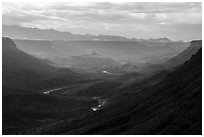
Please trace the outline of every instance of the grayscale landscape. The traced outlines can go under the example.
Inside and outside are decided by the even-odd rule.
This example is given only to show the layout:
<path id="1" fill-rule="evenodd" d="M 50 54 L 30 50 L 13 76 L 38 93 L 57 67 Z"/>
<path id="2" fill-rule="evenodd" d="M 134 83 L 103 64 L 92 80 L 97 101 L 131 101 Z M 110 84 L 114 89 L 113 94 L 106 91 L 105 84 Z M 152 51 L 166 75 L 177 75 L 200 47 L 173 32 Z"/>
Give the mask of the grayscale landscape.
<path id="1" fill-rule="evenodd" d="M 9 135 L 202 135 L 202 2 L 171 2 L 165 3 L 151 2 L 126 2 L 120 3 L 98 2 L 74 3 L 69 2 L 41 3 L 26 3 L 2 2 L 2 135 Z"/>

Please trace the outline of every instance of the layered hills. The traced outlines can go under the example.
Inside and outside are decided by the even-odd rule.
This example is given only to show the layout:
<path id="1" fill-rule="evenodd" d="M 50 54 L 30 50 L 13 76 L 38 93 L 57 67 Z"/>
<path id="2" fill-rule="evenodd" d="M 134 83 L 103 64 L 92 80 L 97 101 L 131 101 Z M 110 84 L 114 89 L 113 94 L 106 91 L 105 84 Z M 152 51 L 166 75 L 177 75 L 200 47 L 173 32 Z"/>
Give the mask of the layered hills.
<path id="1" fill-rule="evenodd" d="M 8 38 L 2 38 L 3 78 L 3 134 L 102 134 L 106 135 L 113 134 L 136 134 L 140 135 L 165 134 L 170 135 L 175 134 L 179 135 L 188 134 L 202 134 L 202 48 L 202 41 L 192 41 L 190 47 L 173 57 L 168 61 L 173 66 L 150 73 L 143 73 L 133 72 L 121 75 L 114 75 L 108 72 L 108 77 L 96 77 L 90 80 L 82 75 L 68 68 L 61 68 L 55 66 L 47 60 L 38 58 L 33 56 L 20 50 L 12 40 Z M 118 65 L 118 62 L 104 56 L 99 52 L 93 49 L 91 53 L 74 56 L 71 56 L 77 64 L 92 64 L 102 66 L 108 64 L 100 64 L 102 59 L 106 59 L 109 64 Z M 39 47 L 35 48 L 31 47 L 26 49 L 26 43 L 23 48 L 30 52 L 43 50 L 54 55 L 60 55 L 56 48 L 43 48 Z M 86 58 L 89 62 L 85 62 Z M 156 70 L 159 66 L 155 66 Z"/>

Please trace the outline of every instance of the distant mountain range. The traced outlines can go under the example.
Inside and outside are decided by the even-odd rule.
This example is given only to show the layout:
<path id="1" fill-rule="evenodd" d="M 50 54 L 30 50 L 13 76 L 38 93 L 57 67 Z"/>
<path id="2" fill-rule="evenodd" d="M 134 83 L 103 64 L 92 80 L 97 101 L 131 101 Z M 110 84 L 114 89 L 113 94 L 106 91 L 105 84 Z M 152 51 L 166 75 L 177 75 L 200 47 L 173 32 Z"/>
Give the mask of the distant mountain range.
<path id="1" fill-rule="evenodd" d="M 72 40 L 76 41 L 81 40 L 102 41 L 133 41 L 144 42 L 163 43 L 174 42 L 167 38 L 163 38 L 153 39 L 151 38 L 147 40 L 144 39 L 128 38 L 120 36 L 106 35 L 93 35 L 89 34 L 85 35 L 75 34 L 68 32 L 63 32 L 51 29 L 47 29 L 29 28 L 17 26 L 13 26 L 3 25 L 2 28 L 2 35 L 5 37 L 9 37 L 13 39 L 23 39 L 42 40 L 68 40 L 72 41 Z M 184 42 L 182 41 L 174 41 L 177 42 Z"/>

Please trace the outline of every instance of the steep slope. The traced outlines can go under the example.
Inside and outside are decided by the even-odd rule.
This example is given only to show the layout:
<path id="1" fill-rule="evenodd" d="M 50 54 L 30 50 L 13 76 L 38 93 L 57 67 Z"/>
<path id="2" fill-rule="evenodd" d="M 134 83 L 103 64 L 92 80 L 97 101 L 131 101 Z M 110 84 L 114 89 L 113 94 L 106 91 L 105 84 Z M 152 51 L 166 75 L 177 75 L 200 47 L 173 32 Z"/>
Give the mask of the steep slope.
<path id="1" fill-rule="evenodd" d="M 138 112 L 136 116 L 132 116 L 134 122 L 132 121 L 126 125 L 135 125 L 129 129 L 121 134 L 202 134 L 202 52 L 201 48 L 196 55 L 192 57 L 190 61 L 186 62 L 181 68 L 170 74 L 160 83 L 154 86 L 154 88 L 145 93 L 141 93 L 141 95 L 147 95 L 142 102 L 137 102 L 142 104 L 135 108 L 134 113 Z M 140 121 L 139 116 L 141 119 Z"/>
<path id="2" fill-rule="evenodd" d="M 7 38 L 2 38 L 2 63 L 3 83 L 2 83 L 4 88 L 14 89 L 18 88 L 22 89 L 29 88 L 38 89 L 45 88 L 50 85 L 55 86 L 59 85 L 64 84 L 67 82 L 73 82 L 77 75 L 76 73 L 68 69 L 61 70 L 61 69 L 51 66 L 46 61 L 38 59 L 18 49 L 17 49 L 15 44 L 11 39 Z M 3 94 L 4 92 L 6 90 L 3 90 Z M 68 78 L 65 77 L 68 76 Z"/>
<path id="3" fill-rule="evenodd" d="M 199 49 L 201 48 L 202 42 L 203 41 L 192 41 L 189 47 L 181 53 L 179 54 L 174 57 L 173 57 L 166 62 L 167 66 L 172 67 L 178 66 L 179 65 L 190 59 L 192 55 L 196 54 Z"/>
<path id="4" fill-rule="evenodd" d="M 180 53 L 170 58 L 169 57 L 171 56 L 169 56 L 162 58 L 162 56 L 159 58 L 161 59 L 154 62 L 154 60 L 150 61 L 146 63 L 135 64 L 133 63 L 128 63 L 123 66 L 121 70 L 124 71 L 130 71 L 134 72 L 136 69 L 139 72 L 152 72 L 164 70 L 168 70 L 176 67 L 182 64 L 190 59 L 192 55 L 196 54 L 201 47 L 202 43 L 202 41 L 192 41 L 189 47 Z M 155 58 L 153 57 L 152 57 L 153 59 Z"/>
<path id="5" fill-rule="evenodd" d="M 13 69 L 20 68 L 33 70 L 38 69 L 42 70 L 46 70 L 48 71 L 54 69 L 54 67 L 52 67 L 44 61 L 42 60 L 40 60 L 18 49 L 15 44 L 11 39 L 2 37 L 2 53 L 3 61 L 2 59 L 3 68 L 11 67 L 9 68 Z M 14 66 L 9 66 L 12 65 Z"/>

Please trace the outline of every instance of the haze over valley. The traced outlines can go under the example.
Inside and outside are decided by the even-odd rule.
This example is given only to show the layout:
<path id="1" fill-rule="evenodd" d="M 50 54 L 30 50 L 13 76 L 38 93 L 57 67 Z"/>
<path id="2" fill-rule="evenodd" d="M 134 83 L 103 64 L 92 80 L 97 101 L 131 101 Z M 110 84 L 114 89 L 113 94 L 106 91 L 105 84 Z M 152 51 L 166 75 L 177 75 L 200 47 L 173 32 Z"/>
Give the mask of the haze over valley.
<path id="1" fill-rule="evenodd" d="M 202 134 L 202 45 L 201 34 L 202 20 L 201 3 L 184 3 L 143 3 L 139 2 L 127 3 L 46 3 L 42 4 L 36 3 L 18 3 L 4 2 L 2 14 L 3 21 L 2 28 L 2 134 L 19 135 L 96 135 L 184 135 L 197 135 Z"/>

